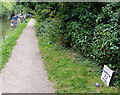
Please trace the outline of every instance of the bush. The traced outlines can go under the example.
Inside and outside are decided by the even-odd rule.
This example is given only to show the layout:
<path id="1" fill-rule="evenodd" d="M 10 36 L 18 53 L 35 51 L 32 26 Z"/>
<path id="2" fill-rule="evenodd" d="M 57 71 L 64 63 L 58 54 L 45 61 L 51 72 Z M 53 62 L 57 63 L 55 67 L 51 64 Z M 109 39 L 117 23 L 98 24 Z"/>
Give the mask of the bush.
<path id="1" fill-rule="evenodd" d="M 43 19 L 44 23 L 40 24 L 38 30 L 37 34 L 39 35 L 43 35 L 44 34 L 50 37 L 52 42 L 59 42 L 61 45 L 67 47 L 65 48 L 70 48 L 74 50 L 78 51 L 84 56 L 89 57 L 96 61 L 96 63 L 99 67 L 103 67 L 103 65 L 107 65 L 112 69 L 114 70 L 116 74 L 114 78 L 114 83 L 114 85 L 118 85 L 120 81 L 115 81 L 119 79 L 120 72 L 118 70 L 119 65 L 120 61 L 120 29 L 119 25 L 120 13 L 118 12 L 120 9 L 120 4 L 116 2 L 117 3 L 79 3 L 72 2 L 68 3 L 61 3 L 47 4 L 43 4 L 44 8 L 40 8 L 44 10 L 38 11 L 41 13 L 39 13 Z M 55 12 L 55 13 L 52 17 L 50 14 L 52 13 Z M 47 15 L 45 14 L 49 14 L 49 15 L 45 16 Z"/>
<path id="2" fill-rule="evenodd" d="M 115 71 L 117 74 L 120 73 L 119 71 L 118 73 L 118 67 L 120 63 L 120 28 L 118 24 L 118 11 L 120 8 L 120 7 L 119 3 L 109 3 L 111 4 L 107 4 L 104 8 L 103 6 L 102 11 L 96 20 L 96 25 L 94 33 L 93 42 L 93 53 L 95 57 L 95 61 L 96 59 L 99 63 L 99 64 L 103 66 L 104 64 L 108 65 L 111 69 L 115 70 Z"/>
<path id="3" fill-rule="evenodd" d="M 60 20 L 59 20 L 55 18 L 53 19 L 48 18 L 43 22 L 37 23 L 36 26 L 36 30 L 37 28 L 36 34 L 37 36 L 41 36 L 46 35 L 44 36 L 49 36 L 49 38 L 50 38 L 52 42 L 57 42 L 55 41 L 59 42 L 60 40 L 59 36 L 60 38 L 60 32 L 59 27 L 61 23 Z"/>

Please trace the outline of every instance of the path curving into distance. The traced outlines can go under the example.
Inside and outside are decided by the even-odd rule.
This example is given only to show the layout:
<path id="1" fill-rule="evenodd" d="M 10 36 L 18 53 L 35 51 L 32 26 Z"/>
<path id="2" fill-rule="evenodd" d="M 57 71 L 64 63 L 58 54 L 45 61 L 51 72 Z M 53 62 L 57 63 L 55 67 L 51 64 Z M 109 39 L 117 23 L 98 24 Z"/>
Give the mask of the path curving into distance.
<path id="1" fill-rule="evenodd" d="M 53 85 L 48 79 L 47 74 L 44 67 L 43 61 L 42 61 L 38 45 L 38 42 L 35 34 L 35 30 L 34 26 L 35 24 L 35 20 L 33 19 L 31 19 L 18 40 L 17 39 L 17 43 L 12 52 L 11 56 L 5 66 L 2 70 L 1 74 L 0 75 L 0 80 L 2 80 L 2 86 L 0 85 L 2 91 L 0 91 L 0 92 L 5 93 L 54 93 L 55 91 L 54 87 L 53 89 Z"/>

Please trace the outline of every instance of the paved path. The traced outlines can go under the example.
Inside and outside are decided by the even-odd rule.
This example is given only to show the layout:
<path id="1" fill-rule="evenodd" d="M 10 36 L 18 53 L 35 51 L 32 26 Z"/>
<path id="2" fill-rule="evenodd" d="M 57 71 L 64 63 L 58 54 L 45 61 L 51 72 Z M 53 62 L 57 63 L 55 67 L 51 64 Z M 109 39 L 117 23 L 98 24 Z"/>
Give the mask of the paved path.
<path id="1" fill-rule="evenodd" d="M 27 26 L 24 30 L 20 37 L 17 41 L 17 45 L 14 47 L 13 51 L 9 60 L 6 64 L 0 75 L 0 81 L 2 77 L 2 93 L 54 93 L 54 91 L 53 84 L 48 81 L 48 78 L 45 70 L 44 67 L 40 54 L 39 48 L 38 47 L 38 43 L 37 39 L 35 35 L 35 31 L 34 27 L 35 21 L 34 19 L 31 19 Z"/>

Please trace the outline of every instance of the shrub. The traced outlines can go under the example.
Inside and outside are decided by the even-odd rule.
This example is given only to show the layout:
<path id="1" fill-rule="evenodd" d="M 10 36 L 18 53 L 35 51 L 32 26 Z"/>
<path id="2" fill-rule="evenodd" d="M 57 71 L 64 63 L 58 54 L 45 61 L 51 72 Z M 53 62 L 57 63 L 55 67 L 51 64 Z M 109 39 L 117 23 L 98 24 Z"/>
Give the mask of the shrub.
<path id="1" fill-rule="evenodd" d="M 115 74 L 114 80 L 114 84 L 117 85 L 119 84 L 119 81 L 115 81 L 119 79 L 120 72 L 118 70 L 119 65 L 120 61 L 120 29 L 119 25 L 120 13 L 118 12 L 120 9 L 120 5 L 118 2 L 114 3 L 77 3 L 73 2 L 67 3 L 63 2 L 65 3 L 56 3 L 52 4 L 48 3 L 47 5 L 43 4 L 42 9 L 44 10 L 39 11 L 39 13 L 43 19 L 44 23 L 40 24 L 38 30 L 37 34 L 39 35 L 43 35 L 44 34 L 50 37 L 52 42 L 58 42 L 63 46 L 67 48 L 71 48 L 75 50 L 80 52 L 83 56 L 89 57 L 96 61 L 96 64 L 100 66 L 98 67 L 103 67 L 105 64 L 115 71 L 116 75 Z M 55 12 L 52 17 L 51 15 L 50 15 L 52 13 Z M 47 15 L 45 14 L 49 14 L 49 15 L 45 16 Z"/>
<path id="2" fill-rule="evenodd" d="M 118 71 L 118 67 L 120 63 L 120 28 L 118 24 L 119 23 L 118 16 L 118 11 L 120 8 L 120 7 L 119 3 L 111 3 L 107 4 L 104 8 L 103 6 L 102 11 L 96 20 L 96 25 L 94 33 L 93 42 L 93 53 L 95 57 L 95 61 L 96 59 L 99 63 L 99 64 L 103 66 L 105 64 L 107 65 L 117 73 L 117 76 L 120 75 Z M 116 83 L 118 82 L 117 80 Z"/>

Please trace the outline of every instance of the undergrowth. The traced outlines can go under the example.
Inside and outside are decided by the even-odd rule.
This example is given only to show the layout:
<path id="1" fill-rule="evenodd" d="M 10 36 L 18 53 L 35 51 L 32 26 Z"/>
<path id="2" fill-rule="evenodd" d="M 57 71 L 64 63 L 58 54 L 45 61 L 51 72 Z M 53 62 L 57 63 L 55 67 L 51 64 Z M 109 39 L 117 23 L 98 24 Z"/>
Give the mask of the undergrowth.
<path id="1" fill-rule="evenodd" d="M 45 67 L 48 73 L 49 79 L 51 81 L 56 84 L 53 86 L 57 89 L 56 92 L 57 93 L 117 93 L 118 91 L 119 90 L 113 87 L 108 87 L 100 80 L 100 76 L 98 72 L 97 73 L 97 68 L 95 65 L 91 64 L 93 62 L 87 59 L 82 58 L 84 57 L 78 57 L 81 58 L 81 61 L 77 61 L 75 57 L 75 54 L 70 51 L 66 50 L 67 49 L 60 48 L 60 46 L 56 44 L 51 42 L 49 38 L 50 37 L 43 35 L 45 36 L 40 37 L 39 40 L 39 47 L 42 53 L 43 58 L 45 65 Z M 100 84 L 102 86 L 98 87 L 93 83 L 96 82 Z"/>
<path id="2" fill-rule="evenodd" d="M 80 53 L 83 57 L 88 57 L 96 62 L 96 66 L 97 65 L 103 69 L 103 66 L 106 65 L 112 70 L 114 71 L 114 75 L 112 84 L 111 85 L 118 87 L 120 87 L 120 36 L 120 8 L 120 2 L 108 2 L 110 3 L 98 2 L 94 3 L 90 2 L 79 3 L 73 2 L 65 3 L 67 2 L 62 2 L 58 3 L 44 3 L 36 4 L 36 9 L 38 9 L 36 15 L 36 19 L 38 23 L 37 28 L 37 36 L 39 36 L 48 35 L 51 41 L 51 42 L 55 42 L 64 47 L 73 49 L 74 50 Z"/>

